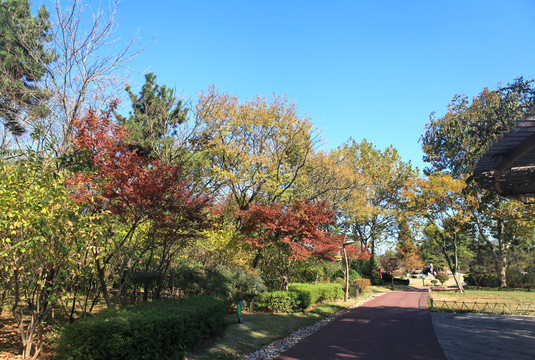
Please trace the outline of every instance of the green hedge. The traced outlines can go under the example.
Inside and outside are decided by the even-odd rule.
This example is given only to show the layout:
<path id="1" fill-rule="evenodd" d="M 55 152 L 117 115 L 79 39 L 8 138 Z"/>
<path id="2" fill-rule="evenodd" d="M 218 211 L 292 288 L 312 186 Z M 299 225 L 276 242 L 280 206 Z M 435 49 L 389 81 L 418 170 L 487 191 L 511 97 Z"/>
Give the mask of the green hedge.
<path id="1" fill-rule="evenodd" d="M 267 292 L 256 298 L 253 303 L 253 308 L 258 311 L 281 312 L 295 312 L 302 311 L 317 303 L 332 301 L 343 298 L 344 294 L 340 284 L 291 284 L 288 291 L 281 291 Z"/>
<path id="2" fill-rule="evenodd" d="M 200 296 L 184 299 L 169 299 L 147 303 L 114 311 L 107 310 L 92 317 L 85 321 L 78 321 L 65 327 L 60 333 L 57 349 L 58 359 L 184 359 L 187 351 L 199 345 L 205 339 L 216 333 L 224 323 L 224 317 L 226 313 L 226 306 L 225 301 L 219 298 L 204 296 Z"/>
<path id="3" fill-rule="evenodd" d="M 485 273 L 470 273 L 464 275 L 464 281 L 469 285 L 480 287 L 499 287 L 499 280 L 497 276 L 493 274 Z"/>
<path id="4" fill-rule="evenodd" d="M 259 311 L 263 311 L 272 312 L 276 313 L 281 312 L 287 313 L 292 312 L 302 311 L 303 309 L 299 294 L 297 292 L 289 291 L 274 291 L 272 292 L 266 292 L 256 298 L 253 303 L 253 309 Z"/>
<path id="5" fill-rule="evenodd" d="M 302 308 L 305 309 L 317 303 L 332 301 L 345 297 L 344 296 L 343 288 L 339 285 L 341 284 L 331 283 L 307 284 L 298 283 L 289 285 L 289 290 L 298 293 Z"/>

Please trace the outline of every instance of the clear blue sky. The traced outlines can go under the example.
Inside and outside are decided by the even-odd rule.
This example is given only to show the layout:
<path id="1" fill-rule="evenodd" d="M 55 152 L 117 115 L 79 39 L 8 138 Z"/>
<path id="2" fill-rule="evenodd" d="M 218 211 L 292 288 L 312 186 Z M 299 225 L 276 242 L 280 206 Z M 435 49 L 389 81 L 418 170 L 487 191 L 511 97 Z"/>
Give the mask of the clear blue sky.
<path id="1" fill-rule="evenodd" d="M 243 99 L 259 94 L 285 94 L 297 104 L 300 113 L 309 115 L 316 127 L 321 128 L 328 147 L 335 147 L 351 137 L 359 141 L 364 138 L 381 148 L 393 144 L 405 160 L 423 168 L 421 147 L 418 141 L 431 112 L 443 115 L 447 110 L 447 105 L 456 93 L 473 97 L 485 87 L 494 88 L 512 81 L 515 77 L 535 78 L 535 0 L 482 1 L 408 1 L 397 0 L 385 1 L 315 1 L 269 0 L 220 1 L 122 0 L 118 10 L 119 34 L 123 39 L 130 39 L 137 31 L 141 43 L 153 42 L 130 66 L 139 71 L 149 70 L 157 75 L 159 83 L 174 87 L 185 97 L 192 97 L 212 84 Z M 143 76 L 133 76 L 135 90 L 143 83 Z"/>

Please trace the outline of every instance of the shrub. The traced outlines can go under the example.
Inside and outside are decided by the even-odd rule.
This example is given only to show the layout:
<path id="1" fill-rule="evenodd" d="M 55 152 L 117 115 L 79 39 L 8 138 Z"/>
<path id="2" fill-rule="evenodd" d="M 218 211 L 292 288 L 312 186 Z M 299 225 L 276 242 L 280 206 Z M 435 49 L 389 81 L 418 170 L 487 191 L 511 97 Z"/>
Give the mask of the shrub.
<path id="1" fill-rule="evenodd" d="M 524 276 L 520 270 L 512 268 L 511 268 L 507 270 L 506 277 L 507 285 L 508 287 L 517 288 L 521 288 L 525 287 L 524 280 Z"/>
<path id="2" fill-rule="evenodd" d="M 249 307 L 254 298 L 265 291 L 265 287 L 261 277 L 255 274 L 243 271 L 242 269 L 236 268 L 231 273 L 230 279 L 231 283 L 230 290 L 227 296 L 228 300 L 233 304 L 237 304 L 241 300 L 245 301 L 245 306 Z"/>
<path id="3" fill-rule="evenodd" d="M 523 280 L 526 288 L 530 289 L 535 288 L 535 272 L 533 271 L 529 271 L 524 275 L 524 279 Z"/>
<path id="4" fill-rule="evenodd" d="M 301 303 L 302 308 L 305 309 L 317 303 L 332 301 L 343 297 L 344 295 L 342 287 L 338 284 L 319 283 L 317 284 L 289 284 L 289 291 L 298 292 Z"/>
<path id="5" fill-rule="evenodd" d="M 445 273 L 438 273 L 436 276 L 436 277 L 440 282 L 443 286 L 445 282 L 449 280 L 449 275 Z"/>
<path id="6" fill-rule="evenodd" d="M 217 332 L 223 324 L 226 311 L 225 300 L 216 297 L 200 296 L 186 299 L 171 299 L 151 302 L 114 311 L 108 310 L 98 314 L 85 321 L 78 321 L 68 325 L 61 331 L 57 347 L 58 358 L 67 359 L 184 359 L 188 349 L 192 349 Z"/>
<path id="7" fill-rule="evenodd" d="M 371 283 L 370 279 L 358 279 L 353 281 L 354 284 L 358 284 L 359 286 L 360 291 L 365 291 L 371 284 Z"/>
<path id="8" fill-rule="evenodd" d="M 499 280 L 497 276 L 492 274 L 484 273 L 469 273 L 464 276 L 464 281 L 469 285 L 480 287 L 499 287 Z"/>
<path id="9" fill-rule="evenodd" d="M 260 276 L 250 272 L 245 271 L 238 267 L 230 269 L 222 265 L 206 268 L 203 273 L 199 264 L 191 263 L 186 263 L 177 268 L 171 273 L 170 280 L 174 287 L 179 288 L 185 295 L 199 295 L 203 294 L 220 296 L 226 298 L 229 306 L 231 307 L 237 304 L 239 300 L 244 300 L 244 306 L 248 306 L 252 299 L 264 291 L 264 284 Z"/>
<path id="10" fill-rule="evenodd" d="M 357 271 L 351 268 L 349 270 L 349 279 L 350 283 L 357 279 L 360 279 L 361 277 L 360 273 Z M 332 282 L 334 279 L 342 278 L 340 279 L 345 279 L 345 272 L 340 269 L 339 269 L 333 273 L 331 278 Z"/>
<path id="11" fill-rule="evenodd" d="M 261 311 L 265 311 L 277 313 L 278 312 L 282 312 L 286 313 L 293 312 L 302 311 L 303 307 L 300 300 L 300 296 L 297 292 L 287 291 L 275 291 L 271 292 L 266 292 L 254 299 L 253 306 L 254 310 Z"/>
<path id="12" fill-rule="evenodd" d="M 371 277 L 369 278 L 371 282 L 372 285 L 383 285 L 384 283 L 383 279 L 379 274 L 378 272 L 374 271 L 373 270 Z"/>

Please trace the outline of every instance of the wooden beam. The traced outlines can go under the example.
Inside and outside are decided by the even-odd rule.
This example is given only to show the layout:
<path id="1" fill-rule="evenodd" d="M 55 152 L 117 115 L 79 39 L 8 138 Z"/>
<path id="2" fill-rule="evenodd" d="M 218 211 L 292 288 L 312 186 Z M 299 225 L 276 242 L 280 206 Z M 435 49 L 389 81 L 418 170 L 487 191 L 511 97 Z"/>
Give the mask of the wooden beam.
<path id="1" fill-rule="evenodd" d="M 535 133 L 533 133 L 514 148 L 511 151 L 497 166 L 494 172 L 494 180 L 496 189 L 499 194 L 503 194 L 503 190 L 500 184 L 500 180 L 503 174 L 512 167 L 514 163 L 535 148 Z"/>

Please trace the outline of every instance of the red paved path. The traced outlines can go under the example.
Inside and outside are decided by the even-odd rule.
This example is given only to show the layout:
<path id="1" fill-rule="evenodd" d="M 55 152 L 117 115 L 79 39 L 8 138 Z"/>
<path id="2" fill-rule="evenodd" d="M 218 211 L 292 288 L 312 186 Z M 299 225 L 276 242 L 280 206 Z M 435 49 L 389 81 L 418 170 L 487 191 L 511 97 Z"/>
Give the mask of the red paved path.
<path id="1" fill-rule="evenodd" d="M 374 299 L 351 311 L 322 328 L 276 358 L 282 360 L 291 360 L 298 359 L 302 360 L 355 359 L 369 359 L 402 360 L 407 359 L 442 360 L 446 359 L 437 340 L 432 326 L 431 317 L 427 310 L 427 290 L 417 290 L 413 291 L 397 291 L 385 294 Z"/>

